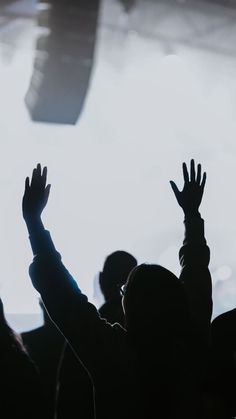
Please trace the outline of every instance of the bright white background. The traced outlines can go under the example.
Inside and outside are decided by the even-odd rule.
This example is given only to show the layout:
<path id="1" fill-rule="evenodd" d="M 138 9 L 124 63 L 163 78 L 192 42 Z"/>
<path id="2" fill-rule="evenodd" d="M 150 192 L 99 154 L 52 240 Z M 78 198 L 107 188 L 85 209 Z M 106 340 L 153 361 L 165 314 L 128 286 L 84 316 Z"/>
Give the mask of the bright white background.
<path id="1" fill-rule="evenodd" d="M 130 251 L 142 262 L 158 262 L 179 274 L 178 251 L 183 239 L 183 217 L 169 186 L 170 178 L 182 185 L 181 163 L 194 158 L 202 164 L 208 175 L 202 211 L 206 224 L 206 236 L 212 252 L 211 265 L 214 287 L 214 315 L 236 306 L 236 190 L 235 186 L 236 170 L 236 54 L 218 51 L 207 44 L 194 46 L 186 42 L 160 42 L 154 30 L 151 36 L 145 32 L 150 19 L 149 28 L 155 27 L 155 7 L 143 17 L 144 3 L 140 0 L 128 16 L 117 1 L 105 0 L 101 5 L 95 61 L 90 88 L 82 115 L 75 127 L 37 124 L 31 122 L 24 104 L 32 70 L 37 29 L 34 19 L 14 19 L 9 24 L 0 26 L 0 204 L 0 292 L 7 313 L 35 314 L 40 313 L 37 298 L 28 276 L 28 266 L 31 260 L 31 253 L 26 231 L 21 214 L 21 202 L 25 178 L 38 162 L 48 166 L 49 181 L 52 185 L 50 200 L 44 215 L 44 220 L 65 263 L 77 280 L 80 287 L 96 305 L 101 301 L 94 296 L 94 277 L 101 268 L 107 254 L 118 249 Z M 171 11 L 171 23 L 166 19 L 160 25 L 167 39 L 178 35 L 178 10 Z M 13 8 L 28 10 L 26 6 L 33 1 L 18 1 Z M 203 30 L 204 10 L 199 18 L 199 31 Z M 23 324 L 14 326 L 20 329 L 29 327 L 29 320 Z M 231 32 L 230 42 L 235 43 L 236 30 Z M 225 36 L 220 31 L 215 38 L 216 43 Z M 211 19 L 218 20 L 217 8 Z"/>

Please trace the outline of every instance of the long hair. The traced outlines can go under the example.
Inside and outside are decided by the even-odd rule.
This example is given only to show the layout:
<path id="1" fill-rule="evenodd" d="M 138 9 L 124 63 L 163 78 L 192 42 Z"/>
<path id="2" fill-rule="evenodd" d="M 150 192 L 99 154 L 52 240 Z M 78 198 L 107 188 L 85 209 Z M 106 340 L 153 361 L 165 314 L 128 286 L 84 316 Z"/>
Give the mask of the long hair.
<path id="1" fill-rule="evenodd" d="M 189 333 L 190 327 L 189 313 L 184 291 L 182 284 L 174 274 L 162 266 L 142 264 L 133 269 L 130 274 L 126 283 L 123 304 L 126 322 L 126 328 L 130 336 L 134 336 L 135 340 L 142 341 L 143 338 L 147 339 L 151 338 L 155 340 L 156 338 L 165 336 L 167 339 L 172 336 L 178 337 L 181 339 Z"/>

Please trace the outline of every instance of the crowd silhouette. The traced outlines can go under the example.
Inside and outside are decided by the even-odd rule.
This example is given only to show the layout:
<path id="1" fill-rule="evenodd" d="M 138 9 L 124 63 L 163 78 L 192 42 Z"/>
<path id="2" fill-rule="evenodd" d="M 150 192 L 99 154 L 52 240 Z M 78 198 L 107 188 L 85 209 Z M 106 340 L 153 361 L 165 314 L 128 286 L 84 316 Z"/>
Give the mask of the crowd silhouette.
<path id="1" fill-rule="evenodd" d="M 166 268 L 157 264 L 139 264 L 134 256 L 122 250 L 118 250 L 107 256 L 99 276 L 99 283 L 105 302 L 99 309 L 89 302 L 63 263 L 49 232 L 44 226 L 41 215 L 48 202 L 51 187 L 47 183 L 47 168 L 38 164 L 33 171 L 31 179 L 27 176 L 22 204 L 23 217 L 28 231 L 33 257 L 29 272 L 32 283 L 40 295 L 40 302 L 44 315 L 44 325 L 37 329 L 17 335 L 7 323 L 4 315 L 3 304 L 0 299 L 0 341 L 1 383 L 1 413 L 3 418 L 90 419 L 142 419 L 146 418 L 187 419 L 233 419 L 236 415 L 235 383 L 236 379 L 236 309 L 223 314 L 212 320 L 212 283 L 209 269 L 210 253 L 204 233 L 204 222 L 199 211 L 206 181 L 206 173 L 202 173 L 201 165 L 191 160 L 189 170 L 183 162 L 183 173 L 184 185 L 181 191 L 172 180 L 170 184 L 178 204 L 183 211 L 184 221 L 183 243 L 179 251 L 180 273 L 179 278 Z"/>

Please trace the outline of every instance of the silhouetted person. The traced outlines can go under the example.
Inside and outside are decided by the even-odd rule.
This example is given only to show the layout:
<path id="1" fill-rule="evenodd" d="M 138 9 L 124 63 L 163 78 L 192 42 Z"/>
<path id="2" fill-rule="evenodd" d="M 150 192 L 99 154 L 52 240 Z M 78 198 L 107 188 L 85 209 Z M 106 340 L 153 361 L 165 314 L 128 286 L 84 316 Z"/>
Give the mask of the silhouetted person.
<path id="1" fill-rule="evenodd" d="M 14 332 L 7 322 L 4 313 L 2 300 L 0 298 L 0 417 L 6 419 L 30 419 L 35 418 L 40 419 L 43 417 L 45 410 L 44 400 L 38 371 L 27 353 L 20 336 Z"/>
<path id="2" fill-rule="evenodd" d="M 56 408 L 57 414 L 57 419 L 73 418 L 78 405 L 80 406 L 80 416 L 84 419 L 94 418 L 93 393 L 93 384 L 86 370 L 78 360 L 69 345 L 65 344 L 61 359 L 60 367 L 58 373 L 58 381 L 57 404 Z M 124 314 L 121 302 L 121 294 L 120 289 L 127 279 L 129 273 L 137 264 L 136 259 L 130 254 L 124 251 L 116 251 L 109 255 L 106 259 L 103 267 L 103 271 L 99 273 L 99 281 L 100 287 L 106 301 L 99 310 L 101 316 L 111 323 L 119 323 L 123 325 L 124 321 Z"/>
<path id="3" fill-rule="evenodd" d="M 44 390 L 46 403 L 46 409 L 44 413 L 44 419 L 54 419 L 55 412 L 56 394 L 57 376 L 58 368 L 62 350 L 65 342 L 65 339 L 59 331 L 48 315 L 46 309 L 40 300 L 40 305 L 43 311 L 44 325 L 38 328 L 21 334 L 24 343 L 31 357 L 37 366 L 39 371 Z"/>
<path id="4" fill-rule="evenodd" d="M 141 265 L 132 270 L 125 286 L 123 302 L 126 330 L 116 323 L 112 325 L 101 318 L 97 310 L 80 291 L 77 284 L 61 262 L 60 254 L 56 251 L 48 231 L 45 230 L 41 218 L 41 214 L 47 202 L 50 187 L 46 185 L 46 168 L 41 174 L 41 165 L 34 169 L 31 182 L 27 177 L 23 205 L 23 214 L 30 236 L 34 259 L 30 269 L 30 275 L 34 286 L 40 293 L 49 313 L 89 372 L 93 380 L 95 391 L 96 418 L 107 419 L 137 419 L 146 417 L 185 418 L 197 418 L 204 417 L 201 386 L 205 367 L 205 356 L 209 343 L 209 333 L 212 308 L 211 289 L 211 277 L 208 269 L 209 251 L 204 236 L 204 223 L 200 216 L 198 209 L 202 198 L 206 175 L 201 176 L 201 168 L 199 164 L 196 176 L 194 162 L 191 161 L 190 178 L 185 164 L 183 168 L 185 184 L 182 192 L 172 183 L 177 199 L 185 214 L 185 235 L 184 244 L 180 251 L 181 273 L 179 280 L 173 273 L 157 265 Z"/>
<path id="5" fill-rule="evenodd" d="M 211 395 L 212 415 L 213 419 L 233 419 L 236 415 L 236 309 L 224 313 L 215 318 L 212 323 L 211 328 L 212 348 L 211 357 L 209 365 L 209 394 Z"/>
<path id="6" fill-rule="evenodd" d="M 129 274 L 134 267 L 137 266 L 137 260 L 130 254 L 124 251 L 116 251 L 109 255 L 106 259 L 104 264 L 103 269 L 99 276 L 99 282 L 101 290 L 105 300 L 105 302 L 99 309 L 100 316 L 105 319 L 112 324 L 116 322 L 124 326 L 124 313 L 121 302 L 122 297 L 121 294 L 121 288 L 127 280 Z"/>

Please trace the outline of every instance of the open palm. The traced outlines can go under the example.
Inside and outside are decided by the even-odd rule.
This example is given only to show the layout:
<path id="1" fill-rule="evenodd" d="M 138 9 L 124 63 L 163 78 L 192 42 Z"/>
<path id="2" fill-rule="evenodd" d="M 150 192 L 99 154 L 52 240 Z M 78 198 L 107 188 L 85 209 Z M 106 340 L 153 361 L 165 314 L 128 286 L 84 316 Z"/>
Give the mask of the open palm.
<path id="1" fill-rule="evenodd" d="M 25 188 L 22 205 L 23 215 L 24 219 L 26 220 L 33 217 L 40 217 L 42 212 L 45 207 L 47 203 L 50 191 L 50 185 L 46 186 L 47 180 L 47 169 L 45 166 L 42 171 L 40 163 L 33 171 L 31 181 L 27 176 L 25 183 Z"/>
<path id="2" fill-rule="evenodd" d="M 175 182 L 171 181 L 170 182 L 173 191 L 179 204 L 182 208 L 186 216 L 187 215 L 194 215 L 198 214 L 198 210 L 201 203 L 205 185 L 206 181 L 206 175 L 205 171 L 202 177 L 201 170 L 201 164 L 198 164 L 197 169 L 197 173 L 196 173 L 194 160 L 192 158 L 190 165 L 190 177 L 189 175 L 186 163 L 183 163 L 183 168 L 184 186 L 182 191 L 179 190 Z"/>

